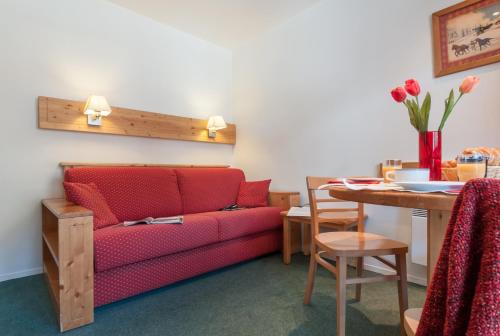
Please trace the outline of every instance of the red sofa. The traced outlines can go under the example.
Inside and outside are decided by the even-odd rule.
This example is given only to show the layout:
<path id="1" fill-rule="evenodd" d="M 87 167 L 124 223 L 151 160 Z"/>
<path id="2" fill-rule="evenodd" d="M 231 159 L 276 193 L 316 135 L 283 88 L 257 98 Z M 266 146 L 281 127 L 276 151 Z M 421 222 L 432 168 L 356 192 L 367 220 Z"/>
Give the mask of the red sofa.
<path id="1" fill-rule="evenodd" d="M 162 225 L 110 226 L 95 230 L 93 235 L 94 249 L 94 306 L 99 306 L 220 268 L 279 250 L 282 244 L 282 224 L 280 212 L 286 208 L 283 196 L 278 198 L 278 206 L 269 206 L 233 211 L 217 211 L 223 207 L 236 203 L 240 182 L 246 178 L 240 169 L 228 168 L 172 168 L 150 167 L 80 167 L 65 169 L 65 182 L 95 183 L 119 221 L 141 219 L 148 216 L 157 217 L 184 214 L 183 225 Z"/>

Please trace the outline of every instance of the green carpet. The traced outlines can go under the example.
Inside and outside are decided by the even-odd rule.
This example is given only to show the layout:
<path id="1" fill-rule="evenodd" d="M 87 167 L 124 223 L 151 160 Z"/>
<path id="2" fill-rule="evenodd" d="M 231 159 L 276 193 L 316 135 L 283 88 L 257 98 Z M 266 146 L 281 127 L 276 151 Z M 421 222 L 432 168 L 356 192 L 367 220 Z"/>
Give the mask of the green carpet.
<path id="1" fill-rule="evenodd" d="M 335 335 L 335 281 L 327 271 L 319 267 L 312 305 L 304 306 L 302 301 L 307 269 L 308 259 L 301 255 L 295 255 L 290 266 L 282 265 L 280 254 L 275 254 L 230 267 L 96 309 L 94 323 L 65 333 L 64 335 L 173 335 L 255 335 L 259 336 L 274 335 Z M 43 276 L 37 275 L 0 283 L 0 332 L 1 336 L 14 335 L 59 335 L 56 319 Z M 347 311 L 347 335 L 400 335 L 398 311 L 397 288 L 395 282 L 364 284 L 361 303 L 353 301 L 354 287 L 349 285 Z M 422 307 L 425 296 L 425 287 L 409 284 L 409 307 Z"/>

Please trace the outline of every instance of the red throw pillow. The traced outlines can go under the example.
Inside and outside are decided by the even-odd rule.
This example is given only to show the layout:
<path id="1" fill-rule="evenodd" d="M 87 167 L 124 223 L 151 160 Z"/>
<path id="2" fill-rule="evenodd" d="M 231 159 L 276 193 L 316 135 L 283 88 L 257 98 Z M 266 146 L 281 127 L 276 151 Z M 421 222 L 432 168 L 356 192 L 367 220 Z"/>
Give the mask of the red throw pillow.
<path id="1" fill-rule="evenodd" d="M 77 183 L 65 182 L 63 183 L 67 198 L 70 201 L 93 211 L 93 218 L 94 230 L 112 225 L 118 224 L 119 222 L 116 216 L 112 212 L 102 194 L 94 183 L 84 184 L 86 183 Z"/>
<path id="2" fill-rule="evenodd" d="M 269 186 L 272 180 L 268 180 L 250 182 L 244 181 L 240 182 L 240 186 L 237 201 L 237 205 L 240 207 L 262 207 L 268 205 Z"/>

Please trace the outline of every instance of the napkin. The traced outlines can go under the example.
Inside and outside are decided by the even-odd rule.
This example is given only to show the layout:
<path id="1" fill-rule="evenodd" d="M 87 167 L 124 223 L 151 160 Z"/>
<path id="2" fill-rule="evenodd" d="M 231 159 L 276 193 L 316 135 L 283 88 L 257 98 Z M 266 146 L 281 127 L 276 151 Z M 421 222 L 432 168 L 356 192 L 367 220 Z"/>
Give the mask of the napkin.
<path id="1" fill-rule="evenodd" d="M 394 184 L 381 182 L 377 184 L 369 183 L 371 184 L 350 183 L 347 179 L 343 179 L 343 183 L 346 188 L 353 190 L 369 190 L 376 191 L 397 190 L 402 190 L 403 188 Z"/>
<path id="2" fill-rule="evenodd" d="M 394 190 L 402 190 L 402 187 L 389 183 L 385 183 L 380 179 L 372 178 L 374 179 L 367 179 L 361 180 L 350 178 L 342 178 L 340 179 L 333 180 L 326 184 L 319 186 L 318 189 L 326 189 L 333 186 L 344 186 L 349 189 L 354 190 L 371 190 L 375 191 Z"/>

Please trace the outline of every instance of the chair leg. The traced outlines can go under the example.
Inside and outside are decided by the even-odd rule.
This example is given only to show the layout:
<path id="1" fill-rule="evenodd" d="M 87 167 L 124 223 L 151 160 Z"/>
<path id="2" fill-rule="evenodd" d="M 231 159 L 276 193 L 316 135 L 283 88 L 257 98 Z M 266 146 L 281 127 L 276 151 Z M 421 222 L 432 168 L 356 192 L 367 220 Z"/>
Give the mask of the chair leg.
<path id="1" fill-rule="evenodd" d="M 304 297 L 304 304 L 310 304 L 311 300 L 311 298 L 314 286 L 315 277 L 317 269 L 317 262 L 315 258 L 315 252 L 311 251 L 309 268 L 307 282 Z"/>
<path id="2" fill-rule="evenodd" d="M 287 217 L 284 217 L 283 220 L 283 263 L 287 265 L 291 263 L 291 232 L 290 223 Z"/>
<path id="3" fill-rule="evenodd" d="M 336 296 L 337 304 L 337 336 L 345 336 L 346 310 L 346 284 L 347 262 L 346 257 L 336 257 L 336 268 L 337 272 L 336 277 L 336 290 L 337 298 Z"/>
<path id="4" fill-rule="evenodd" d="M 357 273 L 357 277 L 360 278 L 363 276 L 363 257 L 358 257 L 357 260 L 356 269 Z M 356 284 L 355 300 L 358 301 L 362 300 L 361 299 L 361 284 Z"/>
<path id="5" fill-rule="evenodd" d="M 401 277 L 398 281 L 398 296 L 399 300 L 400 320 L 401 335 L 405 336 L 406 334 L 404 328 L 404 314 L 408 307 L 407 279 L 406 260 L 406 253 L 396 254 L 396 264 L 397 274 Z"/>

